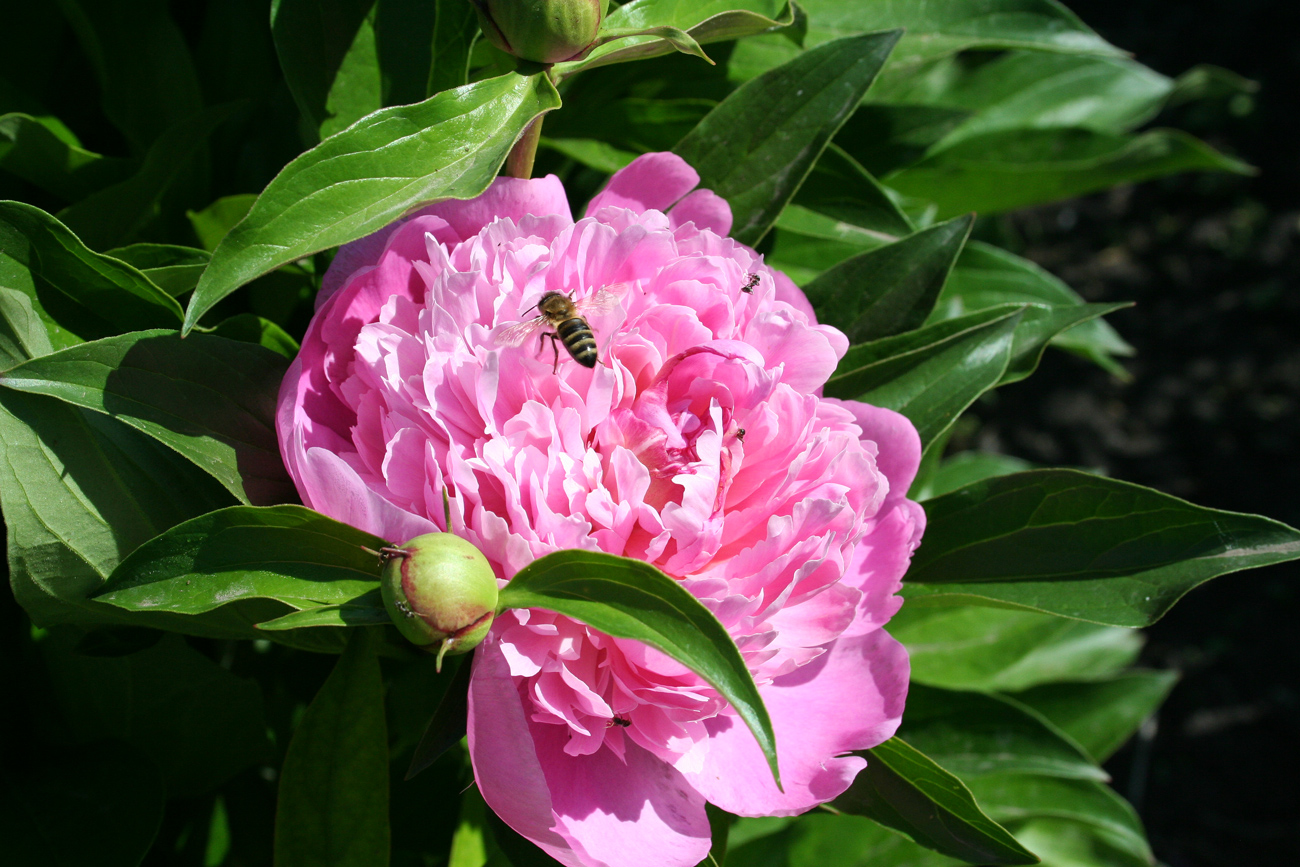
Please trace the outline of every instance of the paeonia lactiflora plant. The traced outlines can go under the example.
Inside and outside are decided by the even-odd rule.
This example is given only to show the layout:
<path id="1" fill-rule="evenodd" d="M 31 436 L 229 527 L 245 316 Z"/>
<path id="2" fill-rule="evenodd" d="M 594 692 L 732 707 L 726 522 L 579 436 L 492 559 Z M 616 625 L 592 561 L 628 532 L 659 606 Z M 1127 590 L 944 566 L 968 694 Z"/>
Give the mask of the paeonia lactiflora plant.
<path id="1" fill-rule="evenodd" d="M 74 0 L 0 11 L 13 45 L 0 85 L 0 336 L 0 499 L 8 532 L 15 755 L 5 760 L 6 850 L 21 864 L 624 866 L 1153 864 L 1140 822 L 1099 767 L 1162 702 L 1174 675 L 1132 668 L 1146 626 L 1201 581 L 1300 555 L 1300 532 L 1262 517 L 1210 510 L 1118 480 L 946 448 L 955 421 L 985 392 L 1030 375 L 1049 344 L 1122 374 L 1127 345 L 1102 317 L 1120 305 L 1090 304 L 1030 262 L 984 241 L 984 216 L 1180 171 L 1246 171 L 1246 167 L 1176 129 L 1141 129 L 1170 101 L 1221 97 L 1241 82 L 1208 67 L 1171 81 L 1134 62 L 1053 0 L 707 0 L 516 0 L 245 1 L 187 5 Z"/>

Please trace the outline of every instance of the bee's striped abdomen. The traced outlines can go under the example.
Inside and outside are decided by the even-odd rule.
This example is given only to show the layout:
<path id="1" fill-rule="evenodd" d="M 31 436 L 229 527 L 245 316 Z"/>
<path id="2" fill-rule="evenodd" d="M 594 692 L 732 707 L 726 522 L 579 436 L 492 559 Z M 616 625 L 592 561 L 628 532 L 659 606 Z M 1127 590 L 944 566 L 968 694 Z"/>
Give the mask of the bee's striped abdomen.
<path id="1" fill-rule="evenodd" d="M 567 350 L 574 360 L 585 367 L 594 368 L 597 362 L 597 346 L 591 328 L 582 317 L 574 317 L 561 322 L 556 328 L 556 333 Z"/>

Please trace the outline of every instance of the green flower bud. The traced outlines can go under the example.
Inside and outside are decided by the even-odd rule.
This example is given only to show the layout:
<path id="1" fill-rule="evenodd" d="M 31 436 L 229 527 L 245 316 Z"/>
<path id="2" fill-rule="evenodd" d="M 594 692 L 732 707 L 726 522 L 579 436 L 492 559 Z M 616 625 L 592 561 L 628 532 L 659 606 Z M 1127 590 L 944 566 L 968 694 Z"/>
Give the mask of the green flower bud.
<path id="1" fill-rule="evenodd" d="M 431 651 L 438 645 L 437 667 L 440 671 L 443 655 L 467 652 L 479 644 L 487 634 L 495 615 L 498 591 L 493 570 L 482 553 L 469 542 L 451 533 L 436 532 L 419 536 L 401 546 L 382 549 L 381 592 L 388 612 L 401 633 L 413 643 Z"/>
<path id="2" fill-rule="evenodd" d="M 492 44 L 504 51 L 520 58 L 540 63 L 553 63 L 569 59 L 580 53 L 594 41 L 608 6 L 608 0 L 473 0 L 482 31 Z"/>

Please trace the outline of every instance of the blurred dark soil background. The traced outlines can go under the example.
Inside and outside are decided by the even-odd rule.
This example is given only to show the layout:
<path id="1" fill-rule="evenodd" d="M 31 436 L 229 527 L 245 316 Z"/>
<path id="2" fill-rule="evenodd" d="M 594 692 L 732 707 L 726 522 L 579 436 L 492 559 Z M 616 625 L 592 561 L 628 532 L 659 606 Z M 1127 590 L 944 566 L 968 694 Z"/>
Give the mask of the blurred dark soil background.
<path id="1" fill-rule="evenodd" d="M 1066 4 L 1101 34 L 1156 70 L 1173 77 L 1200 63 L 1215 63 L 1259 82 L 1260 91 L 1210 112 L 1172 112 L 1156 122 L 1190 130 L 1260 168 L 1259 177 L 1185 176 L 1120 189 L 996 220 L 983 229 L 1064 279 L 1091 301 L 1134 300 L 1137 306 L 1110 319 L 1138 353 L 1124 364 L 1134 377 L 1128 384 L 1061 352 L 1048 353 L 1037 375 L 996 393 L 976 410 L 982 425 L 964 435 L 962 446 L 1001 451 L 1036 462 L 1090 467 L 1216 508 L 1255 512 L 1300 525 L 1300 91 L 1300 5 L 1288 0 L 1071 0 Z M 1116 787 L 1138 805 L 1158 858 L 1171 867 L 1227 867 L 1300 864 L 1300 629 L 1300 564 L 1292 563 L 1221 578 L 1194 591 L 1149 632 L 1144 664 L 1180 670 L 1184 676 L 1156 721 L 1110 763 Z"/>

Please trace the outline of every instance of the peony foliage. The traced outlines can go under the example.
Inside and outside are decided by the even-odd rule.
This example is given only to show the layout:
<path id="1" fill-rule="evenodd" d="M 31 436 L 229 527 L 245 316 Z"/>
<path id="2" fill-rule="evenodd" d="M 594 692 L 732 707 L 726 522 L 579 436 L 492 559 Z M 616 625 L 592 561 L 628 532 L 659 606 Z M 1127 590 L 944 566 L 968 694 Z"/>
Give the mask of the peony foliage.
<path id="1" fill-rule="evenodd" d="M 1198 91 L 1145 68 L 1053 0 L 631 0 L 214 2 L 180 20 L 166 4 L 73 1 L 0 11 L 20 43 L 0 93 L 0 505 L 7 528 L 12 666 L 35 699 L 20 703 L 25 757 L 5 770 L 13 863 L 353 865 L 752 865 L 1153 864 L 1141 823 L 1100 766 L 1159 707 L 1175 676 L 1133 667 L 1146 627 L 1204 580 L 1300 556 L 1300 532 L 1264 517 L 1211 510 L 1119 480 L 947 448 L 955 423 L 982 394 L 1031 375 L 1046 350 L 1073 352 L 1122 377 L 1129 347 L 1103 317 L 1123 305 L 1089 304 L 1052 274 L 994 244 L 979 218 L 1176 172 L 1250 170 L 1182 131 L 1150 126 L 1164 105 Z M 557 294 L 577 308 L 533 323 Z M 94 76 L 74 89 L 51 66 Z"/>

